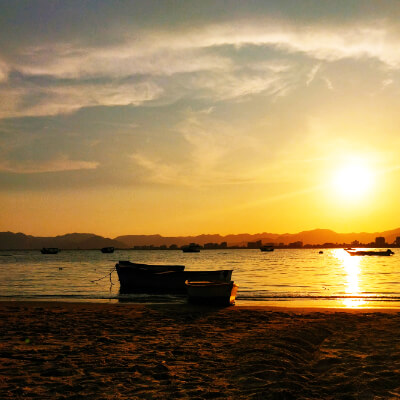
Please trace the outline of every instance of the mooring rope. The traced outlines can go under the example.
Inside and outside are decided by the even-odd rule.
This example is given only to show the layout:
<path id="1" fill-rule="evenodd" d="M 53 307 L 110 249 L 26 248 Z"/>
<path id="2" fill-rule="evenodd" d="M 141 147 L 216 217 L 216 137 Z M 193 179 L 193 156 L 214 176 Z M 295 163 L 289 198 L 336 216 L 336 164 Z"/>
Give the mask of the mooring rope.
<path id="1" fill-rule="evenodd" d="M 114 283 L 112 281 L 112 274 L 115 270 L 116 272 L 116 267 L 114 266 L 110 271 L 109 273 L 108 273 L 104 276 L 98 279 L 92 280 L 90 281 L 93 283 L 104 279 L 108 276 L 109 276 L 111 287 Z"/>

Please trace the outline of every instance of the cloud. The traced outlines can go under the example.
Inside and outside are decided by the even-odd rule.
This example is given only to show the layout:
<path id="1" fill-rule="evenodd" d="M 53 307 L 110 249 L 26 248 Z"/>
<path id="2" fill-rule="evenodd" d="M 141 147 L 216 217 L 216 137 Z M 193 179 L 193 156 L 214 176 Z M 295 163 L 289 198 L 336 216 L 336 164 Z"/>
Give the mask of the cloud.
<path id="1" fill-rule="evenodd" d="M 311 84 L 319 70 L 320 70 L 321 66 L 321 64 L 316 64 L 311 70 L 307 76 L 307 78 L 306 85 L 309 86 Z"/>
<path id="2" fill-rule="evenodd" d="M 191 87 L 197 90 L 197 97 L 207 97 L 219 101 L 235 99 L 240 99 L 252 95 L 263 93 L 273 96 L 281 96 L 285 94 L 289 88 L 289 81 L 286 76 L 268 72 L 255 74 L 257 73 L 223 73 L 199 75 L 191 77 L 189 81 Z"/>
<path id="3" fill-rule="evenodd" d="M 333 84 L 332 84 L 331 80 L 326 77 L 324 77 L 323 80 L 324 81 L 326 85 L 329 90 L 334 90 Z"/>
<path id="4" fill-rule="evenodd" d="M 159 97 L 163 91 L 158 85 L 150 81 L 145 82 L 117 84 L 105 83 L 107 84 L 72 84 L 69 86 L 47 86 L 43 87 L 31 86 L 26 85 L 19 88 L 7 88 L 0 91 L 0 105 L 5 106 L 0 108 L 0 118 L 4 118 L 24 116 L 40 116 L 70 113 L 85 107 L 102 106 L 110 106 L 139 105 L 155 99 Z"/>
<path id="5" fill-rule="evenodd" d="M 142 179 L 153 183 L 164 184 L 172 184 L 182 186 L 202 187 L 220 185 L 227 185 L 260 182 L 265 180 L 265 171 L 269 161 L 264 159 L 262 155 L 262 168 L 258 163 L 254 164 L 247 159 L 248 155 L 252 154 L 254 160 L 261 156 L 256 151 L 263 147 L 259 144 L 265 142 L 265 138 L 261 138 L 244 133 L 241 126 L 235 126 L 235 122 L 229 123 L 219 119 L 213 115 L 213 111 L 209 109 L 195 111 L 188 109 L 185 114 L 183 119 L 175 126 L 175 130 L 180 133 L 186 144 L 185 152 L 177 155 L 174 160 L 167 161 L 165 157 L 153 154 L 151 150 L 133 153 L 130 158 L 143 170 Z"/>
<path id="6" fill-rule="evenodd" d="M 393 79 L 387 78 L 389 79 L 384 79 L 382 82 L 382 89 L 383 89 L 391 85 L 393 85 L 394 82 Z"/>
<path id="7" fill-rule="evenodd" d="M 392 68 L 400 67 L 400 50 L 398 46 L 398 34 L 382 23 L 367 24 L 350 26 L 323 26 L 316 24 L 303 25 L 289 21 L 274 22 L 268 19 L 254 18 L 251 22 L 238 20 L 227 23 L 205 25 L 204 28 L 188 28 L 185 32 L 179 31 L 144 30 L 140 32 L 132 30 L 130 39 L 127 33 L 121 40 L 121 44 L 100 48 L 68 43 L 56 43 L 42 47 L 38 46 L 24 50 L 14 62 L 12 67 L 25 74 L 32 75 L 47 75 L 56 77 L 73 79 L 98 76 L 121 77 L 138 74 L 161 75 L 169 76 L 178 73 L 192 73 L 198 71 L 222 71 L 233 67 L 232 61 L 227 57 L 208 50 L 228 45 L 239 48 L 248 45 L 273 47 L 282 52 L 300 52 L 318 60 L 332 61 L 345 58 L 355 58 L 370 57 L 378 59 Z"/>
<path id="8" fill-rule="evenodd" d="M 15 163 L 10 162 L 5 160 L 0 162 L 0 172 L 9 172 L 21 174 L 29 174 L 49 172 L 71 171 L 75 170 L 79 170 L 96 169 L 100 163 L 94 162 L 71 160 L 66 156 L 62 156 L 56 159 L 38 162 L 36 161 L 26 161 Z"/>
<path id="9" fill-rule="evenodd" d="M 400 50 L 397 45 L 399 39 L 397 31 L 392 30 L 382 22 L 368 23 L 349 26 L 332 26 L 324 27 L 317 24 L 304 25 L 287 22 L 280 25 L 271 21 L 263 21 L 258 20 L 251 24 L 239 22 L 207 28 L 196 38 L 185 35 L 185 41 L 201 47 L 212 46 L 220 46 L 229 44 L 237 46 L 253 45 L 264 46 L 273 46 L 282 51 L 304 53 L 313 58 L 320 60 L 333 61 L 345 58 L 358 58 L 368 57 L 375 58 L 391 67 L 396 68 L 400 67 Z"/>
<path id="10" fill-rule="evenodd" d="M 9 70 L 9 68 L 7 64 L 0 59 L 0 83 L 7 81 Z"/>
<path id="11" fill-rule="evenodd" d="M 136 40 L 120 45 L 110 46 L 102 48 L 93 48 L 65 43 L 56 43 L 49 46 L 32 48 L 23 52 L 14 64 L 14 68 L 26 75 L 40 76 L 41 75 L 67 79 L 102 77 L 118 78 L 141 74 L 146 75 L 159 75 L 168 76 L 178 73 L 189 73 L 208 70 L 225 70 L 231 66 L 230 59 L 219 55 L 203 53 L 197 48 L 174 46 L 161 38 L 157 39 L 158 44 L 154 44 L 151 36 L 140 41 Z"/>
<path id="12" fill-rule="evenodd" d="M 392 69 L 400 68 L 400 49 L 398 45 L 399 36 L 391 26 L 379 21 L 361 22 L 351 25 L 322 25 L 317 22 L 299 22 L 254 16 L 245 20 L 236 19 L 226 22 L 189 26 L 175 30 L 155 27 L 140 30 L 136 27 L 126 28 L 119 42 L 108 43 L 102 47 L 86 45 L 84 41 L 65 42 L 59 41 L 41 46 L 19 47 L 7 59 L 7 63 L 0 61 L 0 82 L 6 82 L 0 88 L 0 118 L 27 116 L 54 115 L 74 112 L 85 107 L 104 106 L 137 105 L 163 98 L 163 102 L 172 102 L 184 96 L 196 99 L 207 99 L 212 101 L 241 100 L 254 95 L 262 94 L 274 98 L 286 95 L 300 80 L 309 85 L 320 71 L 321 62 L 331 62 L 349 58 L 358 60 L 375 59 Z M 296 57 L 309 58 L 307 62 L 315 64 L 306 77 L 303 71 L 293 67 L 300 62 Z M 243 51 L 251 47 L 254 59 L 249 59 Z M 332 80 L 324 78 L 328 90 L 333 88 Z"/>
<path id="13" fill-rule="evenodd" d="M 155 183 L 160 184 L 181 184 L 185 185 L 185 176 L 181 176 L 180 172 L 182 169 L 176 164 L 167 164 L 166 162 L 151 156 L 146 155 L 138 153 L 134 153 L 129 157 L 140 167 L 144 169 L 146 176 L 145 180 Z M 190 180 L 186 182 L 191 182 Z"/>

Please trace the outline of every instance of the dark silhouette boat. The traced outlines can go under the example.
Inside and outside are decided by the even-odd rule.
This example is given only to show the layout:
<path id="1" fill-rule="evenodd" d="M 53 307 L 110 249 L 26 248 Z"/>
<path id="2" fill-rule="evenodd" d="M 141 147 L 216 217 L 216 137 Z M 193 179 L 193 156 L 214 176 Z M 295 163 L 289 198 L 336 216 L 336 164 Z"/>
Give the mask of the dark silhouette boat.
<path id="1" fill-rule="evenodd" d="M 114 253 L 114 249 L 115 251 L 114 247 L 110 246 L 111 247 L 103 247 L 101 250 L 102 253 Z"/>
<path id="2" fill-rule="evenodd" d="M 57 254 L 60 250 L 57 248 L 42 248 L 41 251 L 42 254 Z"/>
<path id="3" fill-rule="evenodd" d="M 261 246 L 260 249 L 262 252 L 270 252 L 274 251 L 274 247 L 273 246 L 269 246 L 265 245 L 266 246 Z"/>
<path id="4" fill-rule="evenodd" d="M 390 256 L 394 254 L 394 253 L 392 250 L 388 249 L 385 251 L 368 251 L 360 250 L 362 251 L 352 250 L 347 250 L 346 248 L 347 253 L 351 255 L 352 256 Z"/>
<path id="5" fill-rule="evenodd" d="M 182 247 L 182 251 L 186 253 L 195 253 L 200 252 L 200 245 L 193 243 L 189 243 L 191 244 Z"/>
<path id="6" fill-rule="evenodd" d="M 185 271 L 185 266 L 179 265 L 155 265 L 132 263 L 128 261 L 120 261 L 115 265 L 120 284 L 120 293 L 184 293 L 186 290 L 185 281 L 217 281 L 230 282 L 233 270 L 194 271 Z"/>
<path id="7" fill-rule="evenodd" d="M 238 285 L 231 281 L 227 282 L 221 281 L 185 281 L 188 297 L 188 301 L 192 303 L 201 304 L 227 306 L 234 305 L 238 289 Z"/>

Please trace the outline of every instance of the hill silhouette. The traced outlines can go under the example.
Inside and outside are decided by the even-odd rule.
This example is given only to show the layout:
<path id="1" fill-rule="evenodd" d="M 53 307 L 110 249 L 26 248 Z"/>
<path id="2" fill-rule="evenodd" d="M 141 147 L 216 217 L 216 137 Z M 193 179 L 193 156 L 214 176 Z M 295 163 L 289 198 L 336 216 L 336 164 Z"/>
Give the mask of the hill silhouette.
<path id="1" fill-rule="evenodd" d="M 115 240 L 89 233 L 72 233 L 54 237 L 36 237 L 20 233 L 4 232 L 0 232 L 0 249 L 3 250 L 30 249 L 40 249 L 43 247 L 57 247 L 63 249 L 99 249 L 103 247 L 111 246 L 121 248 L 127 248 L 125 244 Z"/>
<path id="2" fill-rule="evenodd" d="M 248 242 L 260 240 L 264 243 L 287 244 L 300 241 L 304 244 L 316 245 L 330 243 L 337 244 L 350 243 L 356 240 L 362 243 L 369 243 L 374 242 L 376 237 L 381 236 L 385 237 L 387 243 L 393 243 L 400 234 L 400 228 L 391 230 L 371 233 L 364 232 L 358 233 L 339 233 L 326 229 L 316 229 L 292 234 L 288 233 L 282 234 L 267 233 L 247 234 L 249 233 L 224 235 L 214 234 L 205 234 L 194 236 L 163 236 L 158 234 L 152 235 L 129 235 L 119 236 L 113 239 L 104 237 L 90 233 L 73 233 L 52 237 L 38 237 L 12 232 L 0 232 L 0 250 L 31 249 L 39 249 L 43 247 L 57 247 L 63 249 L 98 249 L 108 246 L 122 249 L 131 248 L 135 246 L 153 246 L 158 247 L 163 245 L 167 246 L 176 245 L 180 247 L 193 242 L 199 244 L 227 242 L 227 246 L 246 246 Z"/>

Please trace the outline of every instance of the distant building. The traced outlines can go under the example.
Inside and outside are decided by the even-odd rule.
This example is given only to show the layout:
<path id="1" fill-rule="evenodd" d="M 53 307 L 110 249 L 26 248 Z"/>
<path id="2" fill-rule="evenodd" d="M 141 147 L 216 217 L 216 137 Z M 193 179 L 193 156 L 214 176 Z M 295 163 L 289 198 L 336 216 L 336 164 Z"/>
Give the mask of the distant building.
<path id="1" fill-rule="evenodd" d="M 227 247 L 227 242 L 221 242 L 220 244 L 220 248 L 222 248 L 226 249 Z"/>
<path id="2" fill-rule="evenodd" d="M 248 242 L 247 244 L 247 248 L 252 249 L 260 248 L 262 245 L 262 241 L 260 240 L 253 242 Z"/>
<path id="3" fill-rule="evenodd" d="M 351 242 L 351 245 L 353 246 L 357 246 L 361 243 L 357 240 L 355 240 Z"/>
<path id="4" fill-rule="evenodd" d="M 219 245 L 216 243 L 205 243 L 204 245 L 204 249 L 215 249 L 219 248 Z"/>
<path id="5" fill-rule="evenodd" d="M 375 240 L 375 245 L 378 246 L 385 246 L 386 244 L 385 238 L 383 237 L 376 237 Z"/>
<path id="6" fill-rule="evenodd" d="M 303 247 L 303 242 L 301 241 L 297 241 L 295 242 L 289 243 L 288 247 L 294 248 L 298 248 Z"/>

